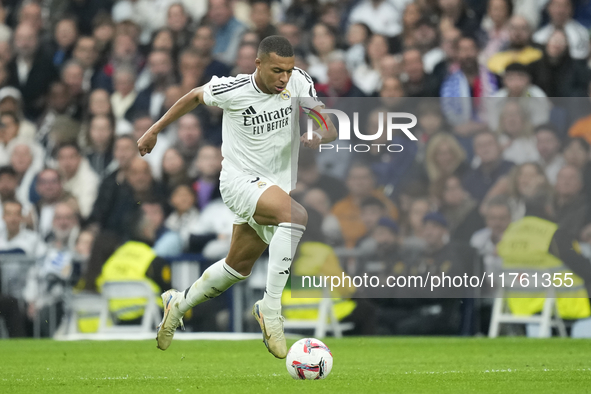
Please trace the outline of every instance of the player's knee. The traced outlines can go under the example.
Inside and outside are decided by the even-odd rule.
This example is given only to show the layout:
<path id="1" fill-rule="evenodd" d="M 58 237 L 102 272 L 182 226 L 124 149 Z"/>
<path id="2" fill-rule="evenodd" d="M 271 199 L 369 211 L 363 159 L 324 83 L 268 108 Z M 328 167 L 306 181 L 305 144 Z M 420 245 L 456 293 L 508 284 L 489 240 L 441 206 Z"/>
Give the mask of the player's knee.
<path id="1" fill-rule="evenodd" d="M 306 226 L 308 221 L 308 215 L 307 211 L 302 205 L 298 204 L 292 204 L 291 214 L 291 218 L 290 222 L 293 223 L 301 225 Z"/>

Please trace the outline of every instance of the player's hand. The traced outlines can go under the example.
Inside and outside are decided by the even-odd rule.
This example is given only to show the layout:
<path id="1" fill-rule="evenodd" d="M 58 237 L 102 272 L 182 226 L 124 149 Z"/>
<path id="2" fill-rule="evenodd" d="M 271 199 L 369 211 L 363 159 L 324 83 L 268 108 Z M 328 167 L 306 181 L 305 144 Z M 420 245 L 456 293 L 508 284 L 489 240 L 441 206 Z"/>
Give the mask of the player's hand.
<path id="1" fill-rule="evenodd" d="M 308 132 L 307 132 L 302 135 L 300 139 L 303 144 L 304 147 L 312 149 L 317 149 L 321 143 L 322 139 L 319 133 L 315 132 L 312 135 L 312 139 L 308 139 Z"/>
<path id="2" fill-rule="evenodd" d="M 150 129 L 137 141 L 139 151 L 141 156 L 143 156 L 148 153 L 150 153 L 156 144 L 157 140 L 157 134 Z"/>

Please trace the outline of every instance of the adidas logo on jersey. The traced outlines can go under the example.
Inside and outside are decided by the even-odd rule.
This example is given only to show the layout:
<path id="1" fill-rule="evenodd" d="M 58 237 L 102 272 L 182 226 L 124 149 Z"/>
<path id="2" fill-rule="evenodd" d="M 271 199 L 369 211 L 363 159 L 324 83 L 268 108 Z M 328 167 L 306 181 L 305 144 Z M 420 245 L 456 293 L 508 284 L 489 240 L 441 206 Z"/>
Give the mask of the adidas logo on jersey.
<path id="1" fill-rule="evenodd" d="M 249 106 L 243 113 L 242 111 L 242 115 L 253 115 L 257 113 L 253 107 L 254 106 Z"/>

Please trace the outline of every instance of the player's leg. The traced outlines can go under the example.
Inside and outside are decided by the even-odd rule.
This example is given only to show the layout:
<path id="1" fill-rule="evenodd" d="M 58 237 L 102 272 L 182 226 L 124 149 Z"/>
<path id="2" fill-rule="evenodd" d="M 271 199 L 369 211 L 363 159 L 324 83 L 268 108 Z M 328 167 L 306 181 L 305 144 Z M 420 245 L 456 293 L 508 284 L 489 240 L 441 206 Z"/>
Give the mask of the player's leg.
<path id="1" fill-rule="evenodd" d="M 183 299 L 180 303 L 179 308 L 183 314 L 193 307 L 209 299 L 217 296 L 239 281 L 246 279 L 249 276 L 253 266 L 256 261 L 267 247 L 267 243 L 263 242 L 252 227 L 246 223 L 238 225 L 234 224 L 230 249 L 227 257 L 215 263 L 205 270 L 199 279 L 190 287 L 184 293 Z"/>
<path id="2" fill-rule="evenodd" d="M 263 242 L 252 227 L 246 224 L 234 225 L 230 250 L 227 257 L 215 263 L 205 270 L 199 279 L 183 292 L 169 290 L 162 295 L 165 311 L 163 320 L 158 329 L 157 337 L 159 349 L 165 350 L 169 347 L 177 327 L 182 324 L 182 316 L 192 307 L 219 295 L 236 283 L 247 278 L 255 262 L 266 248 L 267 244 Z"/>
<path id="3" fill-rule="evenodd" d="M 262 225 L 274 225 L 278 227 L 269 245 L 269 266 L 265 293 L 263 302 L 266 307 L 278 313 L 281 309 L 281 296 L 289 275 L 291 263 L 307 222 L 307 212 L 302 206 L 291 198 L 287 193 L 277 186 L 272 186 L 262 194 L 258 202 L 254 217 L 255 221 Z"/>
<path id="4" fill-rule="evenodd" d="M 281 315 L 281 296 L 288 279 L 292 260 L 296 249 L 307 223 L 307 213 L 303 207 L 292 199 L 286 192 L 276 186 L 272 186 L 262 194 L 258 201 L 254 217 L 255 221 L 262 225 L 276 225 L 277 229 L 269 245 L 269 261 L 265 293 L 263 299 L 254 305 L 253 314 L 261 326 L 264 337 L 264 341 L 269 351 L 278 358 L 285 358 L 287 354 L 286 342 L 283 332 L 283 319 Z"/>

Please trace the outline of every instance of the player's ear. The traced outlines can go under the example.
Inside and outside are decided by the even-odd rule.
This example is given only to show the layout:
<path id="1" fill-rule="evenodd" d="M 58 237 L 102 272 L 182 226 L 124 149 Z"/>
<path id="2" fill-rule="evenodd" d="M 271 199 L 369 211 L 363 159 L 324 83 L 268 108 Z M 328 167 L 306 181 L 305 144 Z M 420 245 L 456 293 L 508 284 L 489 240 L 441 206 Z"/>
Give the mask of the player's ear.
<path id="1" fill-rule="evenodd" d="M 256 68 L 259 69 L 261 64 L 261 60 L 258 56 L 255 60 Z"/>

